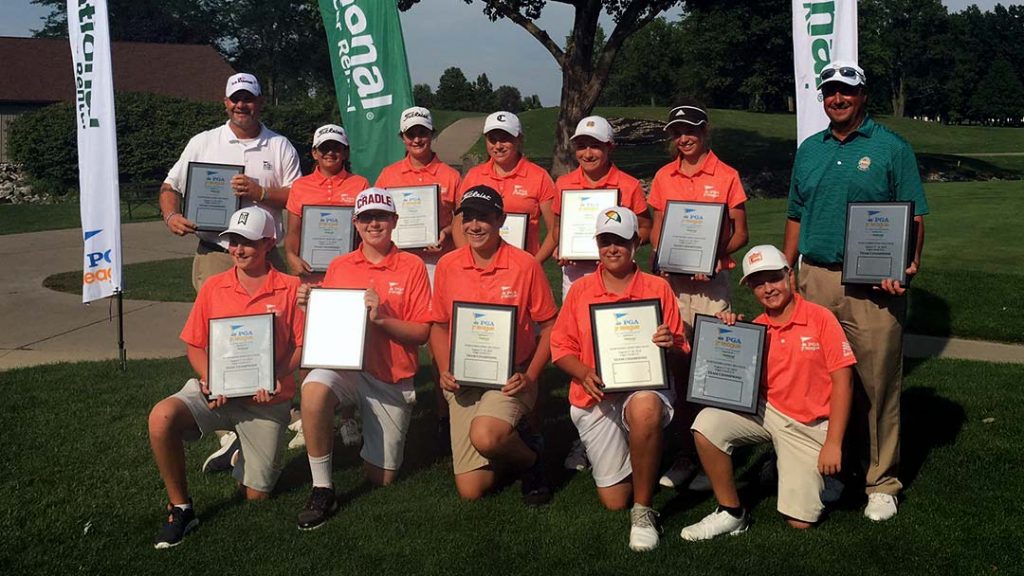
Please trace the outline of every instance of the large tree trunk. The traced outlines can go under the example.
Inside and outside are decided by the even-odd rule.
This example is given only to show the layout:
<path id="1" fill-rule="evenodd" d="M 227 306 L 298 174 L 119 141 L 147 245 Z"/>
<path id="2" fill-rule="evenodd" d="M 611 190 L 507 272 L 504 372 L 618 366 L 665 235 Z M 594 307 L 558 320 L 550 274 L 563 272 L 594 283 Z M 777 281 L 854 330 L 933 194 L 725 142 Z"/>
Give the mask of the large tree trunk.
<path id="1" fill-rule="evenodd" d="M 905 84 L 903 75 L 900 72 L 898 78 L 894 81 L 892 100 L 893 116 L 897 118 L 903 118 L 905 113 L 906 96 L 905 89 Z"/>
<path id="2" fill-rule="evenodd" d="M 601 3 L 596 1 L 577 3 L 573 28 L 564 51 L 564 59 L 561 64 L 562 74 L 562 86 L 558 119 L 552 157 L 553 161 L 552 172 L 556 177 L 566 173 L 572 169 L 574 162 L 569 140 L 579 120 L 591 113 L 604 82 L 594 82 L 594 42 L 597 29 Z"/>

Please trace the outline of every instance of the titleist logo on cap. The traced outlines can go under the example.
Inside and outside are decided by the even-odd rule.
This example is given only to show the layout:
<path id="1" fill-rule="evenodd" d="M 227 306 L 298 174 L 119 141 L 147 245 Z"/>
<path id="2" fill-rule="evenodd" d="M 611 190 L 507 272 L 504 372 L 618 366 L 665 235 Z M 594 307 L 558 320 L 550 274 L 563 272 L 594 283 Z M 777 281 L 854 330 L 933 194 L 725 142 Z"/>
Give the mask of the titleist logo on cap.
<path id="1" fill-rule="evenodd" d="M 492 195 L 488 193 L 475 190 L 469 190 L 464 194 L 463 199 L 464 200 L 468 198 L 479 198 L 491 202 L 495 201 Z"/>
<path id="2" fill-rule="evenodd" d="M 367 205 L 378 204 L 382 204 L 390 207 L 394 209 L 393 199 L 390 195 L 377 192 L 361 194 L 357 197 L 356 209 L 360 209 Z"/>
<path id="3" fill-rule="evenodd" d="M 321 136 L 325 134 L 331 133 L 341 135 L 343 134 L 343 132 L 330 126 L 326 126 L 319 129 L 316 134 L 317 136 Z"/>
<path id="4" fill-rule="evenodd" d="M 416 117 L 430 119 L 430 115 L 417 110 L 413 110 L 405 113 L 402 119 L 408 119 Z"/>

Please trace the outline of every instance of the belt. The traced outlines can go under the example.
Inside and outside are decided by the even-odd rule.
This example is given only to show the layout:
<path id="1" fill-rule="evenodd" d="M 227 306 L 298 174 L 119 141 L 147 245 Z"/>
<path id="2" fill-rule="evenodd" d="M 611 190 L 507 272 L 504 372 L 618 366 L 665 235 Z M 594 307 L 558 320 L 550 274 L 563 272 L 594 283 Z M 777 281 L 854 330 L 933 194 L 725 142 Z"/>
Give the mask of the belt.
<path id="1" fill-rule="evenodd" d="M 198 251 L 200 254 L 208 252 L 228 253 L 228 250 L 217 244 L 200 238 L 199 243 L 200 250 Z M 203 251 L 205 248 L 205 252 Z"/>
<path id="2" fill-rule="evenodd" d="M 825 263 L 817 262 L 804 256 L 803 255 L 801 262 L 804 264 L 808 264 L 817 267 L 827 269 L 833 271 L 841 271 L 843 266 L 842 262 L 834 263 Z"/>

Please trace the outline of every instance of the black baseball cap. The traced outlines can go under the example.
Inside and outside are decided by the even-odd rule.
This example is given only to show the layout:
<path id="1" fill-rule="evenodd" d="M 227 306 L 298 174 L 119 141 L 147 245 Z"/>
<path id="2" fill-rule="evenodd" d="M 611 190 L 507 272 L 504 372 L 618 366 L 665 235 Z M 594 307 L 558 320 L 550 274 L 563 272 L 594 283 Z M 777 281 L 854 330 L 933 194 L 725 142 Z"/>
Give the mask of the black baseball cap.
<path id="1" fill-rule="evenodd" d="M 503 201 L 501 195 L 494 189 L 485 185 L 478 185 L 467 190 L 463 196 L 459 207 L 454 211 L 457 215 L 467 208 L 481 212 L 490 212 L 500 214 L 504 213 Z"/>
<path id="2" fill-rule="evenodd" d="M 670 127 L 677 124 L 685 124 L 693 126 L 699 126 L 708 124 L 708 113 L 703 109 L 695 106 L 687 105 L 678 106 L 670 110 L 664 130 L 668 131 Z"/>

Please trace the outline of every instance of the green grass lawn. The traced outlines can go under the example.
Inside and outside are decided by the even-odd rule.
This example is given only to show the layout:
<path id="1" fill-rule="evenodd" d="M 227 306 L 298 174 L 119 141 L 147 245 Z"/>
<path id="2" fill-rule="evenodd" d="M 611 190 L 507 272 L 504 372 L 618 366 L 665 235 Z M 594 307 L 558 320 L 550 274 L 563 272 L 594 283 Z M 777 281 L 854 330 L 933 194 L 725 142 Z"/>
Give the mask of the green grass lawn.
<path id="1" fill-rule="evenodd" d="M 81 227 L 80 206 L 77 200 L 53 204 L 35 205 L 19 204 L 21 205 L 0 204 L 0 235 L 25 233 Z M 159 209 L 155 202 L 151 204 L 133 205 L 130 219 L 126 203 L 121 203 L 121 217 L 122 223 L 160 219 Z"/>
<path id="2" fill-rule="evenodd" d="M 536 511 L 522 507 L 517 484 L 476 504 L 459 501 L 453 488 L 450 459 L 438 457 L 433 441 L 433 396 L 425 379 L 418 379 L 419 395 L 400 481 L 387 489 L 369 489 L 361 480 L 355 449 L 336 452 L 334 480 L 344 507 L 324 528 L 306 534 L 295 529 L 295 517 L 309 493 L 309 471 L 304 450 L 290 450 L 276 496 L 266 503 L 247 504 L 234 497 L 234 483 L 228 475 L 202 475 L 197 469 L 215 441 L 206 438 L 187 449 L 188 478 L 202 524 L 178 549 L 155 551 L 150 544 L 159 526 L 166 497 L 149 452 L 146 425 L 147 411 L 156 401 L 176 390 L 190 374 L 186 360 L 132 361 L 124 374 L 114 362 L 67 364 L 0 372 L 2 474 L 0 478 L 0 563 L 4 574 L 308 574 L 843 574 L 1017 574 L 1024 560 L 1019 441 L 1024 433 L 1024 367 L 938 360 L 909 364 L 903 400 L 903 480 L 907 487 L 899 515 L 888 523 L 874 524 L 861 517 L 859 495 L 851 494 L 819 528 L 803 533 L 788 529 L 775 511 L 775 495 L 754 482 L 757 452 L 738 453 L 746 503 L 753 504 L 753 527 L 745 535 L 699 543 L 681 542 L 678 530 L 709 512 L 714 505 L 710 494 L 661 491 L 655 499 L 666 531 L 659 549 L 641 556 L 627 550 L 627 513 L 601 509 L 589 473 L 567 474 L 559 466 L 571 438 L 563 383 L 551 391 L 545 406 L 549 472 L 556 489 L 553 505 Z"/>

